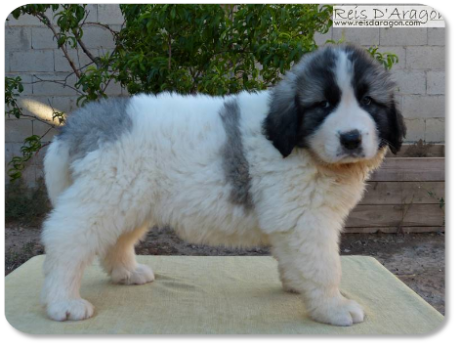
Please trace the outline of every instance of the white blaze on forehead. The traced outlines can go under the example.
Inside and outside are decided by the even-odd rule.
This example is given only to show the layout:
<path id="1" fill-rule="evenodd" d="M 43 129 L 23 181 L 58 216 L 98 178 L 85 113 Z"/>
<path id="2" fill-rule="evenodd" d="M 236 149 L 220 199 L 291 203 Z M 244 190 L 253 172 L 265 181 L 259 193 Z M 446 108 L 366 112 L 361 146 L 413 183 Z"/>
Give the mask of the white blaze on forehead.
<path id="1" fill-rule="evenodd" d="M 337 56 L 336 73 L 336 81 L 341 91 L 341 96 L 340 101 L 334 113 L 330 115 L 331 123 L 334 127 L 336 132 L 340 134 L 354 130 L 358 130 L 363 136 L 370 133 L 374 133 L 375 123 L 371 116 L 365 110 L 361 108 L 359 101 L 356 98 L 352 80 L 353 74 L 353 68 L 352 63 L 347 53 L 343 51 L 339 51 Z"/>
<path id="2" fill-rule="evenodd" d="M 354 90 L 352 84 L 353 67 L 347 53 L 343 51 L 338 51 L 337 54 L 336 73 L 335 71 L 336 78 L 336 82 L 341 91 L 341 102 L 348 104 L 352 103 L 355 99 Z"/>

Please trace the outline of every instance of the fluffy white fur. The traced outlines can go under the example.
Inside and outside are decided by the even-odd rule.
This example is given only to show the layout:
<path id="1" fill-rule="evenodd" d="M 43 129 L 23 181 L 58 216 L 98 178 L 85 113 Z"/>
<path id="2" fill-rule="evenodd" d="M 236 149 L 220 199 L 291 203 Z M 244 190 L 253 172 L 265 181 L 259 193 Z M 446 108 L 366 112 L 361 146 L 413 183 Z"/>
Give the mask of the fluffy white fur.
<path id="1" fill-rule="evenodd" d="M 114 142 L 106 143 L 83 157 L 70 161 L 67 145 L 57 138 L 50 146 L 45 159 L 46 182 L 54 209 L 44 224 L 43 237 L 47 255 L 44 268 L 46 277 L 42 295 L 49 317 L 55 320 L 81 320 L 93 316 L 93 305 L 80 297 L 79 289 L 84 269 L 97 254 L 101 263 L 114 282 L 128 284 L 143 284 L 154 280 L 153 271 L 135 261 L 134 245 L 153 225 L 170 226 L 188 242 L 241 247 L 271 244 L 274 257 L 279 261 L 279 269 L 284 289 L 302 293 L 310 317 L 317 321 L 338 325 L 349 325 L 363 321 L 364 313 L 360 305 L 340 294 L 341 265 L 338 248 L 339 234 L 346 216 L 360 199 L 364 190 L 364 182 L 371 170 L 378 167 L 387 148 L 378 149 L 374 123 L 349 95 L 335 113 L 346 117 L 333 116 L 319 130 L 313 141 L 318 150 L 316 154 L 297 147 L 285 159 L 265 136 L 261 126 L 269 111 L 269 92 L 243 93 L 229 97 L 181 96 L 174 94 L 132 96 L 126 112 L 132 119 L 132 129 Z M 236 100 L 241 112 L 240 129 L 251 178 L 251 192 L 255 206 L 251 210 L 230 202 L 231 185 L 224 175 L 222 149 L 227 139 L 219 112 L 228 100 Z M 330 154 L 324 144 L 338 139 L 328 133 L 331 129 L 347 131 L 358 123 L 368 137 L 363 140 L 366 156 L 357 163 L 328 163 L 327 159 L 336 148 Z"/>

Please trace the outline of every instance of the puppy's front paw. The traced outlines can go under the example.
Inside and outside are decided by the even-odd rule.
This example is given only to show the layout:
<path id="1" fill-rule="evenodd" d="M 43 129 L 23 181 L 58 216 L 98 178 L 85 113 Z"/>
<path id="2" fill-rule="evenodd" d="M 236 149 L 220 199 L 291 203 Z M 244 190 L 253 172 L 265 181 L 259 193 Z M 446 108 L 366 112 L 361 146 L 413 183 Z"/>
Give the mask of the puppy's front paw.
<path id="1" fill-rule="evenodd" d="M 80 298 L 81 299 L 63 300 L 64 301 L 49 302 L 47 306 L 47 312 L 49 317 L 54 320 L 59 321 L 72 320 L 76 321 L 90 318 L 94 314 L 94 309 L 93 305 L 89 302 L 85 300 Z"/>
<path id="2" fill-rule="evenodd" d="M 295 294 L 297 294 L 302 293 L 294 287 L 289 284 L 285 282 L 283 282 L 282 285 L 284 291 L 288 293 Z"/>
<path id="3" fill-rule="evenodd" d="M 113 271 L 111 276 L 114 283 L 129 285 L 140 285 L 151 282 L 155 279 L 153 271 L 147 265 L 139 264 L 134 271 L 129 271 L 125 269 L 117 269 Z"/>
<path id="4" fill-rule="evenodd" d="M 321 301 L 319 306 L 313 307 L 310 311 L 310 316 L 313 320 L 324 323 L 340 326 L 350 326 L 354 324 L 362 322 L 364 319 L 364 312 L 361 306 L 355 301 L 347 299 L 343 296 L 339 296 L 325 301 Z"/>

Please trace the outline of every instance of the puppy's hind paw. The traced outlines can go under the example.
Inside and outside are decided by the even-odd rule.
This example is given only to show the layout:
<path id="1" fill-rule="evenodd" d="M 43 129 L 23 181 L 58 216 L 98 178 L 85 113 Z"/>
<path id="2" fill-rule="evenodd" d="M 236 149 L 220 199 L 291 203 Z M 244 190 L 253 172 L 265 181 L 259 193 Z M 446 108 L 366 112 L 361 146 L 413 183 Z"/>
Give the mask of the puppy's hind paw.
<path id="1" fill-rule="evenodd" d="M 94 314 L 94 309 L 93 305 L 89 302 L 81 298 L 79 299 L 66 300 L 53 302 L 48 303 L 47 308 L 47 313 L 50 318 L 57 321 L 73 320 L 74 321 L 82 320 L 90 318 Z"/>
<path id="2" fill-rule="evenodd" d="M 364 319 L 365 314 L 361 306 L 357 302 L 342 297 L 340 298 L 336 298 L 329 300 L 314 308 L 310 312 L 310 316 L 313 320 L 324 323 L 339 326 L 350 326 L 354 324 L 362 322 Z"/>
<path id="3" fill-rule="evenodd" d="M 295 287 L 291 286 L 290 285 L 283 282 L 282 286 L 284 291 L 288 293 L 295 294 L 299 294 L 302 292 L 298 290 Z"/>
<path id="4" fill-rule="evenodd" d="M 114 283 L 129 285 L 140 285 L 145 284 L 151 282 L 155 279 L 153 272 L 148 265 L 138 264 L 135 270 L 131 271 L 124 269 L 114 270 L 111 276 Z"/>

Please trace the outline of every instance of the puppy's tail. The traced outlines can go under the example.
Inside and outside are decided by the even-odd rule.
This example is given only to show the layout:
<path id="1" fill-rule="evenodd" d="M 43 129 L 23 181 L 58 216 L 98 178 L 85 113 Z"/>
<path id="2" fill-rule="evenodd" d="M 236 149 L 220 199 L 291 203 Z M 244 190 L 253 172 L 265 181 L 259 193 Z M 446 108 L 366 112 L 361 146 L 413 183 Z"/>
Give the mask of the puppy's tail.
<path id="1" fill-rule="evenodd" d="M 45 181 L 49 198 L 53 206 L 56 206 L 56 201 L 61 192 L 71 185 L 72 182 L 70 172 L 70 167 L 69 150 L 67 144 L 56 138 L 49 146 L 44 159 Z"/>

